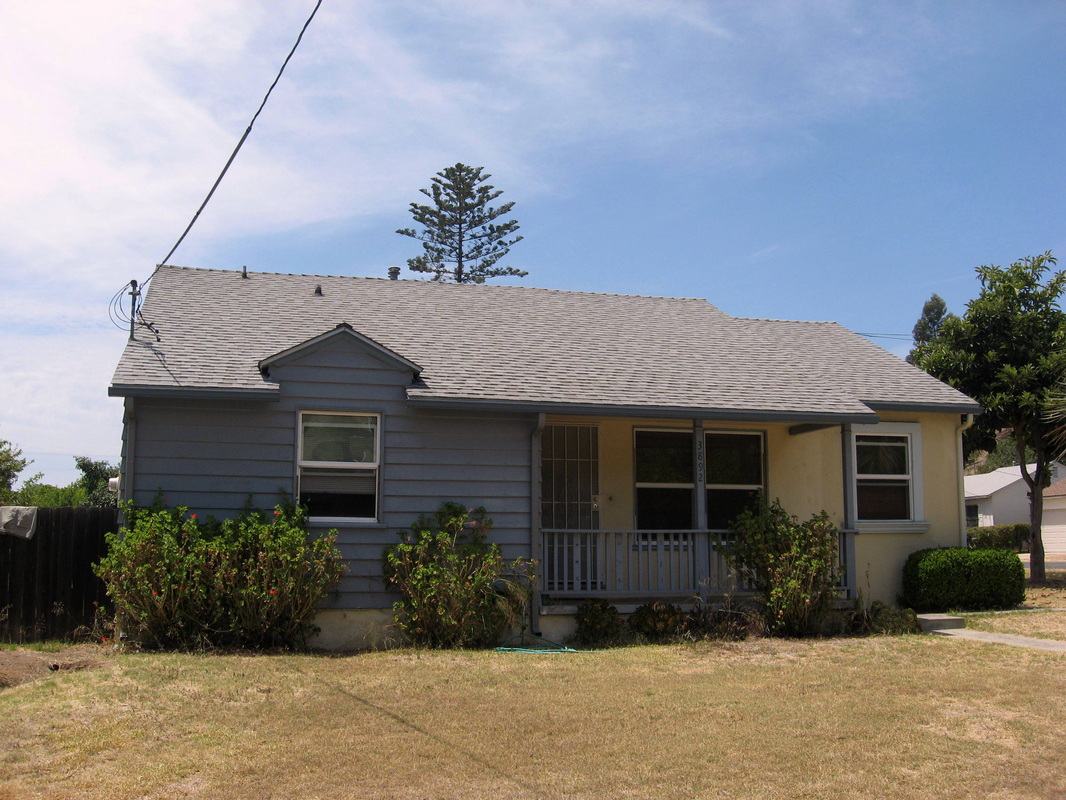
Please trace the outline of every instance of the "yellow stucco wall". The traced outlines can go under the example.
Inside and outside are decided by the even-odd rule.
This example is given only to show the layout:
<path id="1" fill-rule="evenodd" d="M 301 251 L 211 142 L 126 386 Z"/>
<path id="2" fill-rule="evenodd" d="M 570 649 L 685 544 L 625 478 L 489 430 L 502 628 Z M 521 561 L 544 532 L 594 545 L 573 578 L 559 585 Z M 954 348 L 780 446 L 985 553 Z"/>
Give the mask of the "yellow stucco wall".
<path id="1" fill-rule="evenodd" d="M 964 531 L 960 493 L 960 478 L 962 466 L 959 462 L 957 431 L 961 417 L 951 414 L 882 414 L 883 421 L 918 422 L 922 427 L 922 449 L 924 517 L 930 524 L 925 533 L 880 533 L 862 532 L 856 538 L 856 559 L 857 587 L 867 601 L 876 599 L 893 603 L 901 590 L 901 571 L 907 556 L 915 550 L 940 546 L 958 546 L 963 540 Z"/>
<path id="2" fill-rule="evenodd" d="M 867 602 L 877 599 L 893 604 L 900 590 L 902 564 L 909 553 L 920 548 L 960 544 L 961 509 L 957 433 L 960 417 L 956 414 L 930 414 L 882 413 L 881 420 L 921 424 L 924 516 L 930 527 L 923 533 L 863 532 L 856 536 L 856 586 Z M 839 426 L 791 436 L 788 424 L 751 424 L 704 421 L 704 430 L 757 430 L 766 434 L 768 497 L 779 499 L 786 510 L 802 519 L 825 509 L 838 524 L 844 523 L 843 450 Z M 599 429 L 600 486 L 600 527 L 605 530 L 626 530 L 634 527 L 634 481 L 633 444 L 635 428 L 692 429 L 688 421 L 606 417 L 548 417 L 547 424 L 571 424 L 594 425 Z"/>

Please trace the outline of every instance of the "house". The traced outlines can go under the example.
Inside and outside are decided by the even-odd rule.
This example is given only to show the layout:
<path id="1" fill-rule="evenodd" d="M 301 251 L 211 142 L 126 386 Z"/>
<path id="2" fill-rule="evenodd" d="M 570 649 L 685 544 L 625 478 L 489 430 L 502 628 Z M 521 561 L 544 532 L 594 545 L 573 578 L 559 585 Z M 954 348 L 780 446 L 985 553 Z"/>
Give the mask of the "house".
<path id="1" fill-rule="evenodd" d="M 1022 477 L 1019 466 L 1015 465 L 996 469 L 988 473 L 964 476 L 967 527 L 974 527 L 1029 522 L 1030 518 L 1029 488 Z M 1052 483 L 1066 476 L 1066 469 L 1060 462 L 1052 462 L 1050 466 Z M 1031 475 L 1035 472 L 1036 464 L 1026 466 Z"/>
<path id="2" fill-rule="evenodd" d="M 1066 478 L 1061 470 L 1057 473 L 1060 477 L 1044 490 L 1043 515 L 1041 529 L 1041 536 L 1045 553 L 1061 554 L 1066 553 Z"/>
<path id="3" fill-rule="evenodd" d="M 895 601 L 903 561 L 914 549 L 964 543 L 961 430 L 979 407 L 972 400 L 837 324 L 736 318 L 699 299 L 664 298 L 408 280 L 253 273 L 162 266 L 153 277 L 141 315 L 151 328 L 140 327 L 125 348 L 108 392 L 125 399 L 122 496 L 146 504 L 161 488 L 172 504 L 220 517 L 232 515 L 249 501 L 270 508 L 284 492 L 307 504 L 315 528 L 335 528 L 350 571 L 318 618 L 323 646 L 348 647 L 392 616 L 381 572 L 382 550 L 419 515 L 450 499 L 487 509 L 506 557 L 532 556 L 540 562 L 533 625 L 547 636 L 564 636 L 579 598 L 603 597 L 628 606 L 654 598 L 686 599 L 737 590 L 714 546 L 716 534 L 761 491 L 801 518 L 825 509 L 840 524 L 842 595 Z"/>

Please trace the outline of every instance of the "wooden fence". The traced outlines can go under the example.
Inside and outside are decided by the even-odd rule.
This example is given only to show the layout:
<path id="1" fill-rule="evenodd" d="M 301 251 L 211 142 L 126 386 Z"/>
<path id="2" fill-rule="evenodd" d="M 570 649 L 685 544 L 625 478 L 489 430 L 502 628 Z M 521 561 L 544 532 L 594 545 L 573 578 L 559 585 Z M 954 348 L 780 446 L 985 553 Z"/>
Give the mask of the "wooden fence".
<path id="1" fill-rule="evenodd" d="M 0 641 L 23 642 L 70 638 L 80 629 L 91 629 L 96 608 L 107 605 L 104 583 L 92 572 L 92 567 L 106 552 L 105 534 L 118 530 L 118 510 L 113 508 L 42 508 L 38 510 L 37 528 L 33 537 L 27 540 L 0 533 Z"/>

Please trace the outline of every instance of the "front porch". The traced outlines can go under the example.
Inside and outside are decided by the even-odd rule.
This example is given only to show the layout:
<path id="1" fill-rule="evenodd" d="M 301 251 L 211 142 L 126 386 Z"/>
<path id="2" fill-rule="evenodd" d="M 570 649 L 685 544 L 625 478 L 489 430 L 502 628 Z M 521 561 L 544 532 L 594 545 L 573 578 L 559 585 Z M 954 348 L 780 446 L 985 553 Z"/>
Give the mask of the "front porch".
<path id="1" fill-rule="evenodd" d="M 850 459 L 845 457 L 850 435 L 847 426 L 796 425 L 785 422 L 744 423 L 628 418 L 575 418 L 546 419 L 537 442 L 538 525 L 534 530 L 532 554 L 539 560 L 540 600 L 544 606 L 571 605 L 580 599 L 607 598 L 617 605 L 641 604 L 658 599 L 681 603 L 698 597 L 703 600 L 753 593 L 753 588 L 733 575 L 717 545 L 738 515 L 754 506 L 760 496 L 779 499 L 788 511 L 804 518 L 824 509 L 840 522 L 837 576 L 841 599 L 852 599 L 855 594 L 855 532 L 849 522 Z"/>
<path id="2" fill-rule="evenodd" d="M 643 602 L 654 599 L 682 601 L 698 597 L 703 600 L 724 596 L 752 593 L 752 587 L 738 580 L 717 548 L 718 533 L 704 530 L 632 530 L 616 531 L 548 529 L 541 532 L 540 592 L 545 605 L 582 599 L 600 598 Z M 842 601 L 854 598 L 855 531 L 840 531 L 838 587 Z"/>

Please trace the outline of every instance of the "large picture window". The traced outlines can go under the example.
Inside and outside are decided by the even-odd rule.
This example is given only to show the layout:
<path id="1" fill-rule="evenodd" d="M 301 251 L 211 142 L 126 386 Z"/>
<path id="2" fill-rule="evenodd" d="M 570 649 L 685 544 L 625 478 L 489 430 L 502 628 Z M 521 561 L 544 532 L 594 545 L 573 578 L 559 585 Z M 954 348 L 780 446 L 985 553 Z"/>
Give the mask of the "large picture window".
<path id="1" fill-rule="evenodd" d="M 378 485 L 380 454 L 380 417 L 376 414 L 320 412 L 301 412 L 299 443 L 299 500 L 311 517 L 343 518 L 374 522 L 378 517 Z"/>
<path id="2" fill-rule="evenodd" d="M 726 530 L 741 513 L 755 506 L 760 492 L 764 489 L 764 437 L 759 432 L 708 432 L 706 436 L 707 502 L 707 527 L 712 530 Z"/>
<path id="3" fill-rule="evenodd" d="M 692 499 L 695 486 L 693 474 L 693 431 L 636 430 L 635 435 L 636 510 L 636 526 L 638 530 L 684 530 L 693 528 Z"/>

